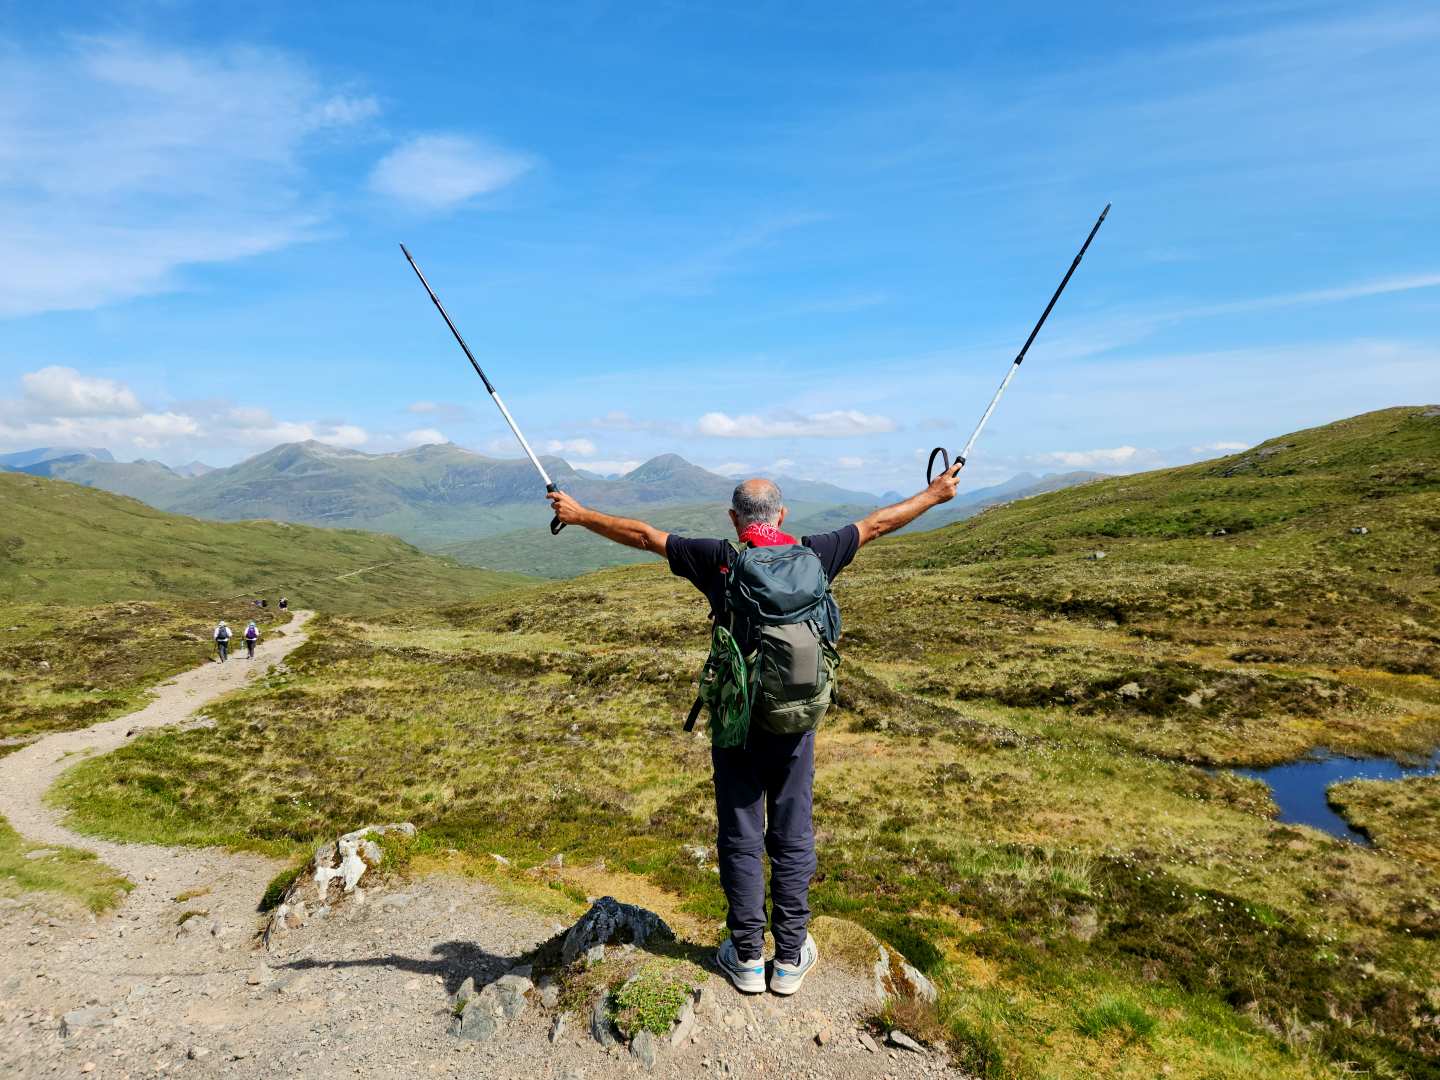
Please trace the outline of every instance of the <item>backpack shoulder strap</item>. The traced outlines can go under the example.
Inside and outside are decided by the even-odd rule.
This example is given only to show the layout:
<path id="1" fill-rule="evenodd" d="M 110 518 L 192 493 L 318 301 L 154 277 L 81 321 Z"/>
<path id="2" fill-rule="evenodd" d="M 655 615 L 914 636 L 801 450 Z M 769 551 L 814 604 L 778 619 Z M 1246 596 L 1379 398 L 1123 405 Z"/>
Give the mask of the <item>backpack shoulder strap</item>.
<path id="1" fill-rule="evenodd" d="M 725 579 L 723 593 L 724 607 L 717 621 L 723 622 L 733 632 L 733 609 L 729 599 L 735 576 L 734 569 L 739 558 L 754 547 L 751 543 L 731 539 L 724 541 L 729 549 L 729 561 L 721 568 Z"/>

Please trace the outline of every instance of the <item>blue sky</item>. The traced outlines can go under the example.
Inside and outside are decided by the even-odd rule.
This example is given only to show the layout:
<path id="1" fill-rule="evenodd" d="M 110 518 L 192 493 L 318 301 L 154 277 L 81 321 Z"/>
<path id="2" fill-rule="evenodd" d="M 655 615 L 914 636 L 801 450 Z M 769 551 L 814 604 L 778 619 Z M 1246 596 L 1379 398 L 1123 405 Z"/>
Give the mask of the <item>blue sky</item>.
<path id="1" fill-rule="evenodd" d="M 1440 10 L 1431 4 L 1358 7 L 1319 3 L 990 7 L 912 3 L 427 5 L 23 4 L 0 0 L 0 450 L 59 443 L 109 446 L 118 456 L 227 464 L 279 442 L 310 436 L 381 453 L 444 437 L 490 454 L 518 452 L 403 261 L 396 241 L 408 243 L 534 443 L 606 472 L 669 450 L 721 471 L 775 470 L 878 491 L 915 488 L 932 444 L 960 445 L 1103 203 L 1115 209 L 972 459 L 972 487 L 1027 469 L 1125 471 L 1187 461 L 1364 410 L 1440 398 Z"/>

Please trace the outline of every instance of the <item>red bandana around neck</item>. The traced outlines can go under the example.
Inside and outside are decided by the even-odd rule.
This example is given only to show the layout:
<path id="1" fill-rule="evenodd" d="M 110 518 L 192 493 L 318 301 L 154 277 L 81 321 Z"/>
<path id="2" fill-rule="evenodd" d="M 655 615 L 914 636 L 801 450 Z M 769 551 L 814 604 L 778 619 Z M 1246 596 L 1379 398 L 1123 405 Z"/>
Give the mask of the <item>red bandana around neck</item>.
<path id="1" fill-rule="evenodd" d="M 753 544 L 758 547 L 784 545 L 793 545 L 800 542 L 794 537 L 783 532 L 777 527 L 765 522 L 757 522 L 749 525 L 742 531 L 739 537 L 741 542 Z"/>

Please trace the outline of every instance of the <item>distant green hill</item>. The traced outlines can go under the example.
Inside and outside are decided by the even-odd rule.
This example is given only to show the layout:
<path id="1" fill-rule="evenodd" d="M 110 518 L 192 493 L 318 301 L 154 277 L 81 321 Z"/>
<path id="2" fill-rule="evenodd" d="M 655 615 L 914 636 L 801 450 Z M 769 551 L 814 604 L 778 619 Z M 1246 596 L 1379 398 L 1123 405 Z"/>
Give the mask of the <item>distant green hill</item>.
<path id="1" fill-rule="evenodd" d="M 438 550 L 470 565 L 553 578 L 567 578 L 609 567 L 649 561 L 655 556 L 619 546 L 583 530 L 569 530 L 552 539 L 546 527 L 522 529 L 442 546 Z M 1103 474 L 1075 472 L 1040 478 L 1024 474 L 1005 484 L 964 493 L 953 502 L 924 516 L 909 528 L 913 531 L 936 528 L 976 515 L 990 507 L 1093 480 Z M 661 529 L 685 536 L 727 537 L 734 534 L 726 511 L 730 492 L 728 488 L 708 503 L 698 505 L 598 506 L 612 513 L 638 515 Z M 787 482 L 784 491 L 798 490 L 800 498 L 786 497 L 790 512 L 785 528 L 797 536 L 828 531 L 859 520 L 874 508 L 868 503 L 831 502 L 827 497 L 846 492 L 823 485 Z M 818 496 L 816 502 L 805 498 L 807 494 Z"/>
<path id="2" fill-rule="evenodd" d="M 100 459 L 89 452 L 41 451 L 18 455 L 15 468 L 131 495 L 163 510 L 223 521 L 265 519 L 390 533 L 429 549 L 522 530 L 544 530 L 551 516 L 535 471 L 525 459 L 494 459 L 451 444 L 433 444 L 395 453 L 369 454 L 312 441 L 281 445 L 225 469 L 176 471 L 156 462 L 123 463 Z M 727 501 L 736 481 L 693 465 L 676 454 L 667 454 L 651 459 L 624 476 L 608 479 L 573 467 L 560 458 L 541 458 L 554 480 L 583 501 L 630 514 L 657 506 L 682 507 Z M 827 484 L 780 477 L 791 499 L 820 504 L 875 506 L 875 496 Z M 584 568 L 578 565 L 563 571 L 572 574 Z"/>
<path id="3" fill-rule="evenodd" d="M 29 475 L 61 479 L 138 499 L 155 507 L 166 507 L 182 497 L 190 481 L 158 461 L 116 462 L 88 451 L 74 454 L 50 458 L 31 464 L 12 466 L 15 470 Z"/>
<path id="4" fill-rule="evenodd" d="M 558 536 L 552 537 L 547 527 L 524 529 L 445 546 L 438 550 L 468 565 L 552 578 L 567 578 L 608 567 L 656 560 L 655 555 L 620 546 L 580 528 L 568 528 Z M 702 505 L 679 506 L 663 505 L 646 508 L 611 508 L 617 513 L 638 513 L 656 527 L 684 536 L 723 537 L 734 535 L 727 513 L 729 491 L 724 498 Z M 870 506 L 814 504 L 794 503 L 785 528 L 799 535 L 829 531 L 857 520 L 871 510 Z"/>
<path id="5" fill-rule="evenodd" d="M 1440 507 L 1440 409 L 1407 407 L 1374 412 L 1269 440 L 1245 452 L 1188 466 L 1096 481 L 991 510 L 958 525 L 934 532 L 898 538 L 877 551 L 877 557 L 896 567 L 984 566 L 994 580 L 1053 579 L 1057 591 L 1088 592 L 1085 582 L 1106 583 L 1126 570 L 1158 575 L 1163 567 L 1183 568 L 1223 590 L 1226 578 L 1258 572 L 1300 575 L 1276 581 L 1272 589 L 1286 592 L 1299 580 L 1313 580 L 1329 591 L 1350 592 L 1351 575 L 1374 576 L 1381 588 L 1355 600 L 1371 602 L 1417 591 L 1435 596 Z M 1104 560 L 1085 560 L 1085 554 L 1104 550 Z"/>
<path id="6" fill-rule="evenodd" d="M 447 601 L 463 595 L 484 596 L 524 579 L 463 567 L 449 559 L 426 554 L 395 538 L 362 532 L 321 529 L 275 522 L 213 523 L 161 512 L 134 500 L 59 480 L 0 472 L 0 602 L 95 604 L 118 600 L 157 598 L 221 600 L 242 595 L 267 596 L 273 603 L 283 592 L 295 606 L 354 613 Z"/>

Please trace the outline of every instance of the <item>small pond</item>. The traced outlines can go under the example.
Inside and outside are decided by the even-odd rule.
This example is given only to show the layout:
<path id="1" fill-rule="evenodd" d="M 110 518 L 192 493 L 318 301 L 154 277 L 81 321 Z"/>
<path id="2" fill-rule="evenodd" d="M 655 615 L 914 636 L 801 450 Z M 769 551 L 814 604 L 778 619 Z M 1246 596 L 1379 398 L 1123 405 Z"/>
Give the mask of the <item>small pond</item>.
<path id="1" fill-rule="evenodd" d="M 1407 765 L 1389 757 L 1350 757 L 1319 750 L 1301 760 L 1263 768 L 1246 768 L 1232 770 L 1238 775 L 1259 779 L 1267 784 L 1279 809 L 1278 821 L 1309 826 L 1361 845 L 1369 846 L 1369 839 L 1353 828 L 1327 802 L 1326 791 L 1332 784 L 1352 780 L 1394 780 L 1440 772 L 1440 748 L 1429 759 Z"/>

